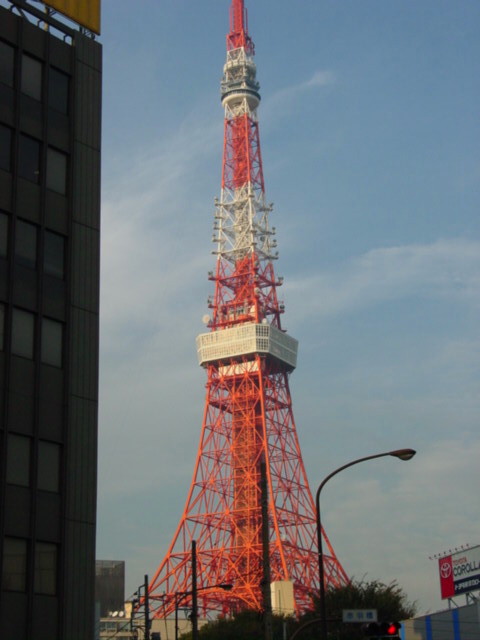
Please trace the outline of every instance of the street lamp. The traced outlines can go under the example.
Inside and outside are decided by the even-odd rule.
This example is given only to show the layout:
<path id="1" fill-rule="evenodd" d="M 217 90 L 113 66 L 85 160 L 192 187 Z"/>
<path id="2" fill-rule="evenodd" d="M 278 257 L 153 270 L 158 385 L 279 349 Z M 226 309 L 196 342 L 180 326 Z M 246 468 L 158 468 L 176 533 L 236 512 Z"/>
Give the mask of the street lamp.
<path id="1" fill-rule="evenodd" d="M 321 632 L 321 640 L 327 640 L 327 625 L 325 595 L 324 572 L 324 562 L 322 544 L 322 534 L 320 512 L 320 493 L 326 483 L 335 475 L 347 468 L 362 462 L 382 457 L 391 456 L 404 461 L 410 460 L 415 455 L 416 451 L 412 449 L 400 449 L 369 456 L 354 460 L 340 467 L 324 478 L 317 490 L 316 495 L 316 519 L 317 535 L 320 594 Z"/>
<path id="2" fill-rule="evenodd" d="M 178 625 L 178 613 L 179 605 L 183 599 L 189 596 L 193 596 L 193 589 L 188 591 L 181 591 L 175 593 L 175 640 L 178 640 L 178 634 L 179 630 Z M 220 589 L 227 591 L 229 591 L 233 588 L 233 584 L 221 583 L 220 584 L 210 585 L 203 587 L 197 588 L 196 593 L 207 590 Z M 197 612 L 192 612 L 192 622 L 196 613 Z"/>

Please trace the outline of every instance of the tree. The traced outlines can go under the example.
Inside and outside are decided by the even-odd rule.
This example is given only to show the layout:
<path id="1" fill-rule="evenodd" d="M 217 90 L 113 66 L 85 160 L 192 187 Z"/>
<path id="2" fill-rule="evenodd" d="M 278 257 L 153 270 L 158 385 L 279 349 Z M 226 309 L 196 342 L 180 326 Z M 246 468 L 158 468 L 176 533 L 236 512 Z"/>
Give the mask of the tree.
<path id="1" fill-rule="evenodd" d="M 246 610 L 236 614 L 231 618 L 220 618 L 205 625 L 200 628 L 199 633 L 200 640 L 263 640 L 264 636 L 263 616 L 261 612 Z M 295 622 L 293 618 L 286 619 L 284 617 L 274 615 L 272 620 L 273 626 L 273 638 L 281 640 L 283 637 L 283 626 L 285 619 L 288 624 L 287 630 L 288 632 L 287 638 L 291 635 L 295 626 Z M 191 633 L 181 635 L 181 640 L 191 640 Z"/>
<path id="2" fill-rule="evenodd" d="M 413 617 L 416 611 L 416 604 L 408 602 L 406 594 L 396 582 L 386 585 L 378 581 L 358 581 L 352 580 L 349 584 L 339 588 L 328 587 L 326 594 L 326 604 L 329 633 L 329 640 L 358 640 L 362 637 L 361 624 L 342 624 L 342 609 L 377 609 L 379 620 L 398 621 Z M 200 628 L 199 634 L 200 640 L 263 640 L 263 620 L 261 612 L 251 611 L 243 611 L 230 618 L 220 618 Z M 297 619 L 291 617 L 273 616 L 273 640 L 281 640 L 283 636 L 283 628 L 286 623 L 288 639 L 300 627 L 311 621 L 312 625 L 303 629 L 298 636 L 298 640 L 318 640 L 319 625 L 312 621 L 319 618 L 319 598 L 314 596 L 314 609 Z M 191 633 L 180 636 L 183 640 L 191 640 Z"/>
<path id="3" fill-rule="evenodd" d="M 398 621 L 413 617 L 416 612 L 416 604 L 409 602 L 405 593 L 397 583 L 393 582 L 388 585 L 376 580 L 368 582 L 352 580 L 349 584 L 338 588 L 329 587 L 325 594 L 329 634 L 331 640 L 356 640 L 363 637 L 361 626 L 357 623 L 348 624 L 342 622 L 342 609 L 377 609 L 378 621 Z M 299 635 L 299 640 L 318 640 L 318 626 L 313 625 Z M 302 616 L 298 623 L 303 624 L 314 618 L 319 618 L 319 598 L 315 597 L 315 610 Z"/>

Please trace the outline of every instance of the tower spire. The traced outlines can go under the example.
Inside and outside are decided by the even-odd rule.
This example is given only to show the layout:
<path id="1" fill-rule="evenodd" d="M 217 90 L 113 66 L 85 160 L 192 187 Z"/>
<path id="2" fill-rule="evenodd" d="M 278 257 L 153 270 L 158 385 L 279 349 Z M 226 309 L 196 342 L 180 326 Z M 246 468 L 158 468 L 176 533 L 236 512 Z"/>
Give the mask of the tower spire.
<path id="1" fill-rule="evenodd" d="M 247 13 L 244 4 L 244 0 L 233 0 L 230 9 L 230 31 L 227 35 L 227 50 L 236 49 L 240 47 L 251 48 L 251 52 L 253 53 L 253 44 L 248 34 Z"/>
<path id="2" fill-rule="evenodd" d="M 292 606 L 298 611 L 312 607 L 312 594 L 318 590 L 315 509 L 300 451 L 293 414 L 288 378 L 296 366 L 298 342 L 280 326 L 284 307 L 277 294 L 283 280 L 275 276 L 273 263 L 278 257 L 274 227 L 269 224 L 273 206 L 266 202 L 257 111 L 260 102 L 253 43 L 248 33 L 244 0 L 232 0 L 226 58 L 221 85 L 221 97 L 225 115 L 221 195 L 215 202 L 214 235 L 216 266 L 208 275 L 215 287 L 207 320 L 208 331 L 197 336 L 197 357 L 207 376 L 205 407 L 196 464 L 184 511 L 168 552 L 153 578 L 149 588 L 152 601 L 162 593 L 162 608 L 157 611 L 157 618 L 174 610 L 176 593 L 192 591 L 191 546 L 195 540 L 200 607 L 204 614 L 248 608 L 262 609 L 262 496 L 260 462 L 265 461 L 267 473 L 270 544 L 270 568 L 272 581 L 292 584 Z M 324 565 L 327 585 L 345 585 L 347 577 L 323 531 L 325 543 Z M 217 586 L 226 583 L 234 585 L 227 593 Z"/>

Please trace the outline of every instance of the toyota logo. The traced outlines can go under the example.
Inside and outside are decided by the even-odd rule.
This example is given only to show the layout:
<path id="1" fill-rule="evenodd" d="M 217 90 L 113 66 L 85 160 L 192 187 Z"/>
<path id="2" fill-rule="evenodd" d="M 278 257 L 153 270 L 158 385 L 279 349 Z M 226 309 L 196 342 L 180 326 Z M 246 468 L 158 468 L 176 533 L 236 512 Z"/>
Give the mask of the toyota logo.
<path id="1" fill-rule="evenodd" d="M 450 563 L 446 562 L 445 562 L 441 564 L 440 570 L 442 578 L 447 578 L 451 575 L 452 569 Z"/>

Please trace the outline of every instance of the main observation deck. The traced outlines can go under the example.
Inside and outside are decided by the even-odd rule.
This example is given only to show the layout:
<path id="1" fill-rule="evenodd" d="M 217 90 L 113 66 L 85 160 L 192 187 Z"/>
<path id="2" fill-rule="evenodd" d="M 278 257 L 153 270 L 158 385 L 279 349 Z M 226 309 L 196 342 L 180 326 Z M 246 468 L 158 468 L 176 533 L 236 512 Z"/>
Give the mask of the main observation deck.
<path id="1" fill-rule="evenodd" d="M 267 324 L 249 323 L 226 329 L 200 334 L 196 339 L 198 360 L 201 366 L 205 366 L 210 363 L 226 363 L 233 359 L 256 354 L 268 355 L 283 363 L 288 370 L 293 370 L 296 366 L 298 347 L 298 341 L 277 328 Z"/>

